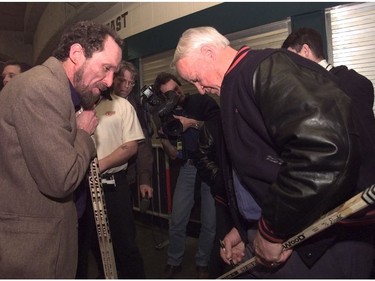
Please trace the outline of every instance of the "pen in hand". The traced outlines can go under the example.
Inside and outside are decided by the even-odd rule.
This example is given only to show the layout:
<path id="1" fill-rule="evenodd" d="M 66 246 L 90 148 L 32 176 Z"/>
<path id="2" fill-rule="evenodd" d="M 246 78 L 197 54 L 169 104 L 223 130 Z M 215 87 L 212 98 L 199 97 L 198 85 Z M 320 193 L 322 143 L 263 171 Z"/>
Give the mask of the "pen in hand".
<path id="1" fill-rule="evenodd" d="M 225 252 L 225 245 L 223 241 L 221 240 L 219 240 L 221 249 Z M 235 267 L 235 265 L 232 259 L 230 259 L 232 258 L 228 259 L 231 265 L 231 266 Z"/>

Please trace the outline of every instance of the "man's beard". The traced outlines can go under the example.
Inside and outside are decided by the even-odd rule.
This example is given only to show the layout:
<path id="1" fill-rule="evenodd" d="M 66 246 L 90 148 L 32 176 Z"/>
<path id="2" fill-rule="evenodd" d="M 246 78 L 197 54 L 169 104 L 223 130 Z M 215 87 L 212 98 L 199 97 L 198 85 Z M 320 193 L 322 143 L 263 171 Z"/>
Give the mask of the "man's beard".
<path id="1" fill-rule="evenodd" d="M 75 89 L 78 93 L 80 97 L 82 107 L 87 110 L 93 109 L 93 108 L 95 104 L 98 100 L 100 96 L 100 94 L 96 95 L 92 91 L 88 89 L 88 86 L 82 83 L 83 79 L 82 79 L 85 67 L 85 63 L 81 68 L 78 69 L 73 78 L 75 87 Z M 98 88 L 102 91 L 103 91 L 107 88 L 104 86 L 99 86 L 98 84 L 97 88 Z"/>

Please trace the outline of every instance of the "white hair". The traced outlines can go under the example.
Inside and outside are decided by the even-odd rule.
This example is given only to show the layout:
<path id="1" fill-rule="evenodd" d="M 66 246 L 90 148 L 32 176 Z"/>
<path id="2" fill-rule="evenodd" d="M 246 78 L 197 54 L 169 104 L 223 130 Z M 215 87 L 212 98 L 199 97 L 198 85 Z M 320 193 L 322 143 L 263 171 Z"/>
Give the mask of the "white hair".
<path id="1" fill-rule="evenodd" d="M 204 45 L 208 45 L 213 46 L 217 48 L 223 48 L 227 47 L 230 43 L 228 39 L 218 32 L 215 28 L 208 26 L 203 26 L 201 27 L 191 28 L 185 31 L 181 36 L 175 51 L 173 60 L 170 67 L 174 68 L 176 63 L 181 59 L 188 56 L 198 50 Z"/>

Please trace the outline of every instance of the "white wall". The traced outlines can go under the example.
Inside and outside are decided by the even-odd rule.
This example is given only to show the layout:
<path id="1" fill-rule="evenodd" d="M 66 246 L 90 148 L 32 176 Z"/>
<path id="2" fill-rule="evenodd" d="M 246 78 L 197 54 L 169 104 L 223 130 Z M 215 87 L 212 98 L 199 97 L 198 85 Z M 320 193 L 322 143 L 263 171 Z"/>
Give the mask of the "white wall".
<path id="1" fill-rule="evenodd" d="M 113 24 L 120 37 L 124 38 L 173 20 L 221 3 L 219 2 L 121 2 L 117 3 L 111 2 L 54 2 L 49 4 L 41 17 L 34 35 L 33 46 L 33 60 L 40 63 L 50 55 L 58 43 L 62 32 L 66 25 L 82 20 L 93 20 L 100 23 L 107 24 Z"/>
<path id="2" fill-rule="evenodd" d="M 222 3 L 220 2 L 132 2 L 120 2 L 93 20 L 101 23 L 114 25 L 118 34 L 121 38 L 125 38 L 149 29 L 176 19 L 213 6 Z"/>

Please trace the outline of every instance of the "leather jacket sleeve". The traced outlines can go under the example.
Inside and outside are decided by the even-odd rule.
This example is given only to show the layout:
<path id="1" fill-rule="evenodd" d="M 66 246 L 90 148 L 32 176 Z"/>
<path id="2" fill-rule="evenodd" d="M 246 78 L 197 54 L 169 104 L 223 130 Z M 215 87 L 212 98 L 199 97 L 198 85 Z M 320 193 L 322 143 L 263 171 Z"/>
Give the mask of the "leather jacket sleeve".
<path id="1" fill-rule="evenodd" d="M 263 117 L 267 129 L 278 151 L 282 163 L 276 181 L 270 186 L 268 195 L 263 203 L 262 210 L 262 217 L 259 223 L 259 229 L 262 235 L 270 241 L 280 242 L 304 229 L 325 213 L 343 202 L 350 197 L 355 186 L 359 164 L 357 160 L 358 151 L 357 142 L 357 134 L 352 122 L 350 99 L 340 90 L 329 75 L 317 70 L 304 60 L 301 65 L 284 54 L 276 52 L 260 64 L 253 77 L 254 97 Z"/>
<path id="2" fill-rule="evenodd" d="M 198 149 L 194 153 L 193 157 L 194 161 L 194 164 L 197 169 L 197 171 L 203 181 L 205 181 L 208 185 L 213 186 L 215 183 L 215 178 L 218 172 L 218 166 L 214 161 L 213 157 L 215 153 L 214 141 L 212 136 L 208 130 L 206 125 L 203 125 L 200 132 Z"/>

